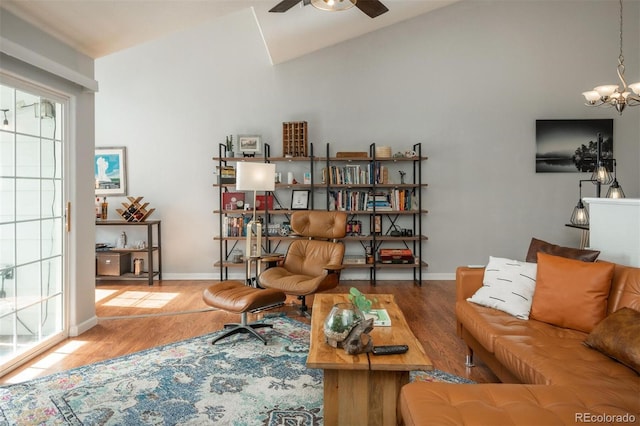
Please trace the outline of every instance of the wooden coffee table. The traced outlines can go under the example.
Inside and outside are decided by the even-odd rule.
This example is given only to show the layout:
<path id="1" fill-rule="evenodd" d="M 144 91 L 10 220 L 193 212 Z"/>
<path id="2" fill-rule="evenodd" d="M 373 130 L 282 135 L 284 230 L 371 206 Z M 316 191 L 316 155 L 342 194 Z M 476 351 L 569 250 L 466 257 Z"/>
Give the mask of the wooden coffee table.
<path id="1" fill-rule="evenodd" d="M 377 299 L 374 308 L 386 308 L 391 319 L 391 327 L 375 327 L 370 334 L 375 346 L 405 344 L 409 346 L 409 350 L 403 355 L 379 355 L 367 354 L 349 355 L 342 349 L 333 348 L 326 343 L 323 330 L 324 320 L 335 303 L 349 302 L 346 294 L 315 294 L 311 322 L 311 341 L 306 367 L 324 370 L 324 425 L 397 425 L 396 409 L 400 388 L 409 381 L 409 372 L 413 370 L 429 370 L 433 368 L 431 360 L 425 353 L 421 344 L 412 333 L 401 311 L 395 302 L 393 295 L 383 294 L 371 295 Z"/>

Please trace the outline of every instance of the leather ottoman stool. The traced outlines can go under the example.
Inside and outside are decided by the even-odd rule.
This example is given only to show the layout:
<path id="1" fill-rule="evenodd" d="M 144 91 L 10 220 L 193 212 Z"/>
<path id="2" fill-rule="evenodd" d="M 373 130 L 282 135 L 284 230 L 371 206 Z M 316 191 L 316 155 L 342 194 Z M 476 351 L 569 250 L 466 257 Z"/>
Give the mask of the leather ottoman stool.
<path id="1" fill-rule="evenodd" d="M 261 328 L 265 327 L 272 328 L 274 325 L 261 323 L 247 323 L 247 312 L 275 307 L 283 304 L 286 298 L 285 292 L 275 289 L 260 289 L 248 286 L 240 281 L 225 281 L 209 286 L 203 293 L 203 299 L 206 304 L 213 307 L 230 312 L 241 314 L 241 323 L 225 324 L 224 328 L 228 330 L 213 340 L 212 344 L 226 337 L 239 333 L 249 333 L 259 339 L 266 345 L 267 343 L 265 338 L 255 331 L 256 328 Z"/>

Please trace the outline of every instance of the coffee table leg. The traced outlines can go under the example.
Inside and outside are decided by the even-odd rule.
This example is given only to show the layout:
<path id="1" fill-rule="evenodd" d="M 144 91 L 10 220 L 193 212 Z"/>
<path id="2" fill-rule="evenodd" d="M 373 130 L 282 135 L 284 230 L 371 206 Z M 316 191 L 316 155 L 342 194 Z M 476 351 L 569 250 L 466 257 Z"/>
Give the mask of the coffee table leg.
<path id="1" fill-rule="evenodd" d="M 378 371 L 356 370 L 330 370 L 324 369 L 324 424 L 348 425 L 355 424 L 380 425 L 397 425 L 396 409 L 400 388 L 409 381 L 409 373 L 405 371 Z"/>

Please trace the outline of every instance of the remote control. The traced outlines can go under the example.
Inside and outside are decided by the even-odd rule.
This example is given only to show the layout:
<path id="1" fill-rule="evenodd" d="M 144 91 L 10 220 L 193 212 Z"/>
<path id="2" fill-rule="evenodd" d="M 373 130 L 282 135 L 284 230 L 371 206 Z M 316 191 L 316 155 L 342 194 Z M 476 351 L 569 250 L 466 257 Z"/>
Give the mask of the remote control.
<path id="1" fill-rule="evenodd" d="M 409 350 L 407 345 L 388 345 L 384 346 L 374 346 L 371 352 L 375 355 L 401 354 L 405 353 Z"/>

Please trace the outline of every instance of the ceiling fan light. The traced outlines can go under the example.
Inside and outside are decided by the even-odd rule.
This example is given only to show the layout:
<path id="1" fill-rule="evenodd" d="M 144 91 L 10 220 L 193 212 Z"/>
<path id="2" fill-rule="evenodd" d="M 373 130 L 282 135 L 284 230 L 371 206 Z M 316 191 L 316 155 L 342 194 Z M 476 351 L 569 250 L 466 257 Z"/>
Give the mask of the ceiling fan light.
<path id="1" fill-rule="evenodd" d="M 326 11 L 339 11 L 346 10 L 351 8 L 356 5 L 357 0 L 311 0 L 311 3 L 315 8 Z"/>

